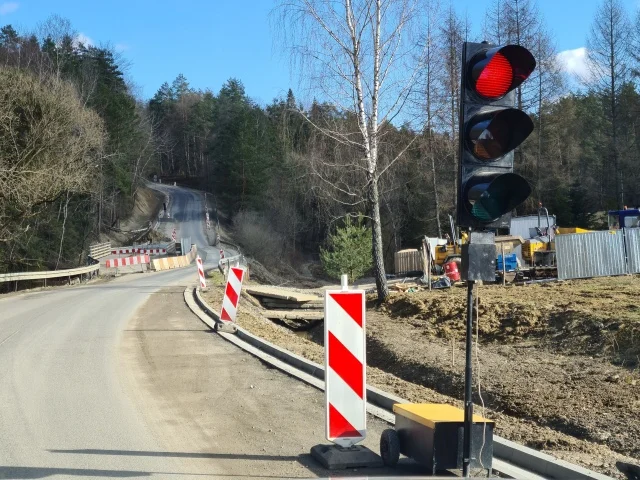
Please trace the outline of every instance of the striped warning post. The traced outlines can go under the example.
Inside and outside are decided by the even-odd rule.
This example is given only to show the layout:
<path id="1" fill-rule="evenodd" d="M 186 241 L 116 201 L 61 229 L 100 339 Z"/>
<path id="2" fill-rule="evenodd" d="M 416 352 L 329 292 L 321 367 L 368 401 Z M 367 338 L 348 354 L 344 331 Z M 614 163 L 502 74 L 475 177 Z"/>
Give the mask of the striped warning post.
<path id="1" fill-rule="evenodd" d="M 342 291 L 327 291 L 325 295 L 325 358 L 326 386 L 325 391 L 326 413 L 326 439 L 342 447 L 350 447 L 366 438 L 366 361 L 365 318 L 365 292 L 357 290 Z"/>
<path id="2" fill-rule="evenodd" d="M 172 232 L 172 239 L 175 243 L 177 237 L 175 227 Z"/>
<path id="3" fill-rule="evenodd" d="M 205 276 L 204 273 L 203 266 L 201 258 L 197 255 L 196 260 L 199 278 L 200 286 L 202 288 L 206 288 Z"/>
<path id="4" fill-rule="evenodd" d="M 241 288 L 245 270 L 239 267 L 231 267 L 229 271 L 220 317 L 221 320 L 225 322 L 235 322 L 239 298 L 240 298 Z"/>
<path id="5" fill-rule="evenodd" d="M 106 260 L 105 264 L 106 268 L 113 268 L 133 265 L 137 265 L 146 264 L 150 263 L 150 259 L 148 255 L 143 255 L 139 256 L 113 259 Z"/>

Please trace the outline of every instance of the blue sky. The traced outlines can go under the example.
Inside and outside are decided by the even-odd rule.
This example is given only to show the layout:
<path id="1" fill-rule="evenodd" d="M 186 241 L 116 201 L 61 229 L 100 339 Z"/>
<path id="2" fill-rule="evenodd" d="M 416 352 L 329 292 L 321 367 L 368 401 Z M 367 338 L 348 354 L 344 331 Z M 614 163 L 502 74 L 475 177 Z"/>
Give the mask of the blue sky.
<path id="1" fill-rule="evenodd" d="M 7 2 L 0 1 L 0 24 L 10 23 L 20 30 L 31 30 L 53 13 L 69 19 L 77 31 L 96 45 L 109 43 L 117 48 L 131 64 L 129 75 L 140 88 L 144 98 L 150 98 L 163 82 L 173 80 L 178 73 L 183 73 L 193 87 L 217 91 L 227 78 L 236 77 L 242 80 L 249 95 L 261 103 L 269 103 L 273 97 L 285 94 L 290 86 L 296 89 L 296 79 L 291 75 L 288 61 L 278 52 L 273 40 L 269 17 L 273 4 L 272 0 L 128 0 L 91 1 L 81 0 L 52 1 L 48 0 L 14 0 Z M 538 0 L 539 8 L 553 33 L 562 59 L 580 71 L 586 37 L 595 11 L 601 0 Z M 468 12 L 476 31 L 480 30 L 484 12 L 492 0 L 451 0 L 460 13 Z M 639 5 L 638 0 L 622 0 L 628 11 L 634 15 Z"/>

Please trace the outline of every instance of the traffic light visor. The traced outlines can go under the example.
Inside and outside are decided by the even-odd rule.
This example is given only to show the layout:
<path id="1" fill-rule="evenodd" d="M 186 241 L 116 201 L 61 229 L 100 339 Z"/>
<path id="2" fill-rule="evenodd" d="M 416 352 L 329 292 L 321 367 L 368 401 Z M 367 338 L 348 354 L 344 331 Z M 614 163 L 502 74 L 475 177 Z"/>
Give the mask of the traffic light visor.
<path id="1" fill-rule="evenodd" d="M 466 126 L 466 139 L 473 154 L 479 160 L 490 162 L 510 152 L 523 142 L 531 133 L 534 127 L 533 123 L 529 116 L 520 110 L 512 108 L 504 108 L 474 115 L 468 122 Z"/>
<path id="2" fill-rule="evenodd" d="M 532 54 L 525 48 L 518 45 L 508 45 L 501 47 L 497 47 L 480 52 L 471 59 L 468 69 L 471 85 L 479 96 L 493 101 L 499 99 L 518 86 L 528 78 L 536 66 L 536 62 Z"/>
<path id="3" fill-rule="evenodd" d="M 486 173 L 476 175 L 469 179 L 464 188 L 464 193 L 467 209 L 471 215 L 481 222 L 489 223 L 508 213 L 526 200 L 531 193 L 531 188 L 528 182 L 521 176 L 513 173 Z"/>

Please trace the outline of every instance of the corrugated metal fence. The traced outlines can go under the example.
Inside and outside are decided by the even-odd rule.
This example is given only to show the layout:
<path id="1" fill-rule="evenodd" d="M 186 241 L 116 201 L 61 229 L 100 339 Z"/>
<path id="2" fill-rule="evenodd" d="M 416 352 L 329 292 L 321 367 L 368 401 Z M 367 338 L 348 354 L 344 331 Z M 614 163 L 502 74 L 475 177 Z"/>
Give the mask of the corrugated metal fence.
<path id="1" fill-rule="evenodd" d="M 639 272 L 640 256 L 640 231 L 636 229 L 601 231 L 578 234 L 557 235 L 555 241 L 558 271 L 558 278 L 562 280 L 578 278 L 619 275 Z M 625 254 L 625 232 L 627 240 L 628 261 Z"/>
<path id="2" fill-rule="evenodd" d="M 628 261 L 628 273 L 640 273 L 640 228 L 630 228 L 625 230 L 625 238 Z"/>
<path id="3" fill-rule="evenodd" d="M 535 237 L 535 235 L 531 235 L 531 230 L 538 226 L 538 215 L 528 215 L 530 216 L 514 217 L 511 218 L 510 229 L 510 235 L 519 236 L 526 240 Z M 556 219 L 555 215 L 550 215 L 549 218 L 550 226 L 552 226 L 556 223 Z M 544 230 L 547 226 L 546 217 L 541 217 L 541 226 Z"/>

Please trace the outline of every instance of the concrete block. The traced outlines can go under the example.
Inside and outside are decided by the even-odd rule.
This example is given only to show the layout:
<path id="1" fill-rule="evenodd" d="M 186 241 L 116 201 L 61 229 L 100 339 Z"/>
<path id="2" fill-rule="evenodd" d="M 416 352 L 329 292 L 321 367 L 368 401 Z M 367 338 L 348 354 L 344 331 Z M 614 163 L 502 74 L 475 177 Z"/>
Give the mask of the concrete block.
<path id="1" fill-rule="evenodd" d="M 324 468 L 331 470 L 368 467 L 371 468 L 379 468 L 384 466 L 381 457 L 366 447 L 358 445 L 349 448 L 345 448 L 335 445 L 317 445 L 312 447 L 310 453 Z"/>
<path id="2" fill-rule="evenodd" d="M 230 333 L 235 334 L 237 331 L 237 327 L 235 323 L 231 322 L 225 322 L 219 321 L 221 322 L 216 322 L 214 330 L 218 332 Z"/>

